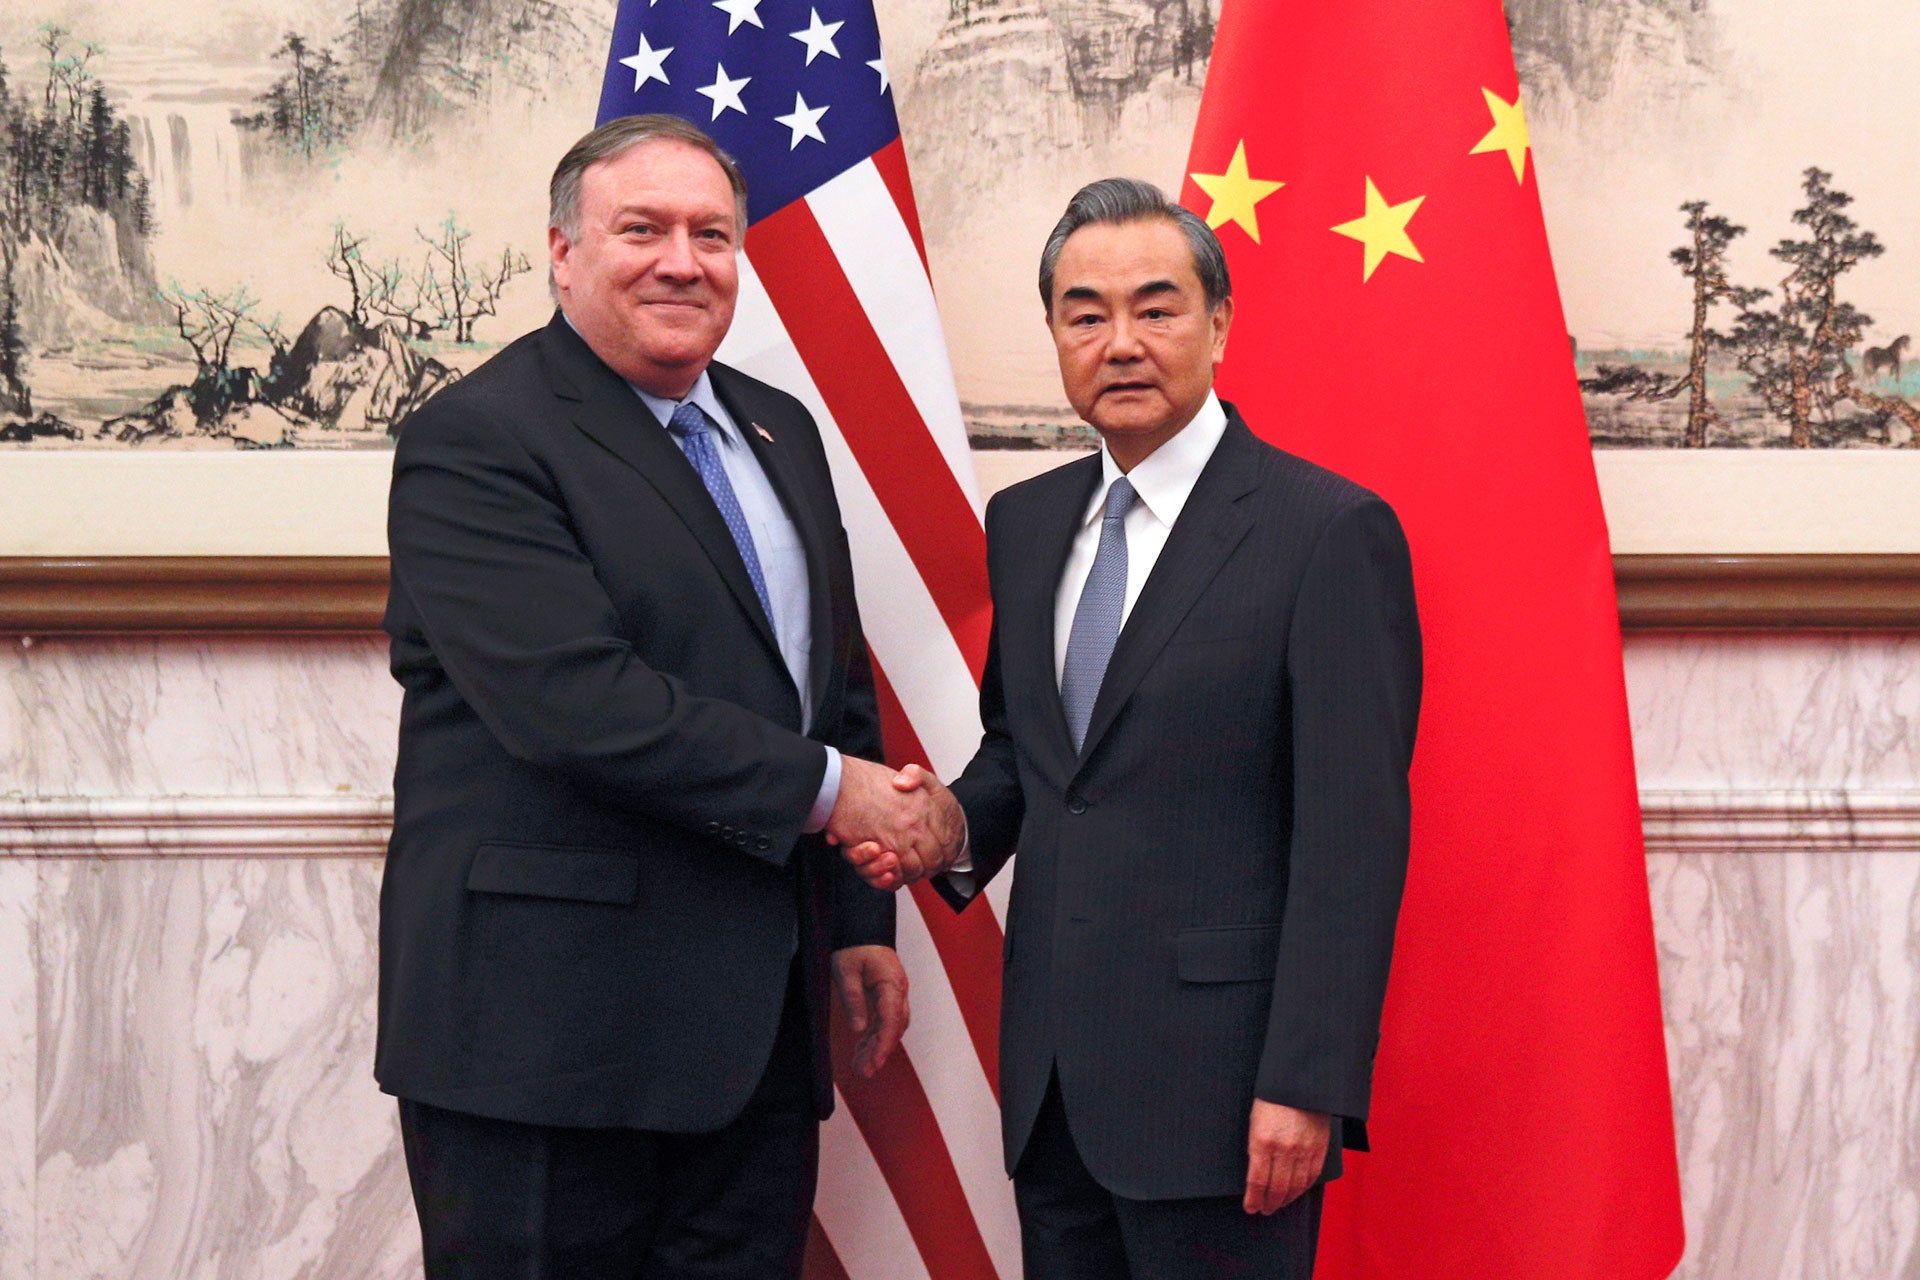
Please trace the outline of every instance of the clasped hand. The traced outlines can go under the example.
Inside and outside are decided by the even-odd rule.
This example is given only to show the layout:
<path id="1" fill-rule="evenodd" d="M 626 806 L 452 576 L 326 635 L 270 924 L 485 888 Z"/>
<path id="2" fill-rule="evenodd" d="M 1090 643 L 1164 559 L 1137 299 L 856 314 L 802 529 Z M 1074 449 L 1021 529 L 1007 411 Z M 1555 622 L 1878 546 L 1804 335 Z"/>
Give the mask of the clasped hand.
<path id="1" fill-rule="evenodd" d="M 826 828 L 827 839 L 839 846 L 860 875 L 876 888 L 890 891 L 945 870 L 960 856 L 966 827 L 956 798 L 932 774 L 912 764 L 897 773 L 884 766 L 851 757 L 845 757 L 839 794 Z"/>

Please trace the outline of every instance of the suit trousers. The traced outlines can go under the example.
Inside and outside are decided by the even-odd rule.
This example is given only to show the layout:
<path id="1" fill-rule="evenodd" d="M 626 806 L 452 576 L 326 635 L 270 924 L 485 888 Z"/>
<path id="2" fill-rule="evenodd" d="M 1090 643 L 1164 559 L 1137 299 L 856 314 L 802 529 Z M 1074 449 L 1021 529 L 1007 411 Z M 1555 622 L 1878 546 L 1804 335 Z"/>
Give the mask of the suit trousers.
<path id="1" fill-rule="evenodd" d="M 1136 1200 L 1116 1195 L 1097 1182 L 1082 1161 L 1069 1126 L 1056 1073 L 1049 1084 L 1042 1108 L 1014 1178 L 1027 1280 L 1311 1280 L 1324 1190 L 1318 1185 L 1271 1216 L 1247 1215 L 1238 1196 L 1156 1201 Z"/>
<path id="2" fill-rule="evenodd" d="M 742 1113 L 724 1128 L 706 1134 L 566 1128 L 489 1119 L 400 1099 L 403 1144 L 421 1227 L 426 1280 L 798 1280 L 801 1270 L 816 1184 L 819 1142 L 806 1011 L 796 964 L 769 1066 Z"/>

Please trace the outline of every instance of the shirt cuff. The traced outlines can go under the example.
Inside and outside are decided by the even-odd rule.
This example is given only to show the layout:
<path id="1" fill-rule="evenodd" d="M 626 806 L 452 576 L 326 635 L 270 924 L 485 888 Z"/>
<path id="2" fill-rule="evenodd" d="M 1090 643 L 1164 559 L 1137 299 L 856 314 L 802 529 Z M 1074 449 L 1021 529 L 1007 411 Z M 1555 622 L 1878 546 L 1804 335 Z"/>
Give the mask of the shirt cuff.
<path id="1" fill-rule="evenodd" d="M 978 892 L 970 851 L 970 831 L 963 811 L 963 836 L 961 852 L 952 865 L 944 873 L 951 888 L 962 897 L 970 899 Z"/>
<path id="2" fill-rule="evenodd" d="M 819 791 L 803 831 L 808 834 L 814 834 L 824 830 L 836 804 L 841 783 L 843 766 L 840 751 L 831 747 L 825 747 L 827 758 L 825 771 Z"/>

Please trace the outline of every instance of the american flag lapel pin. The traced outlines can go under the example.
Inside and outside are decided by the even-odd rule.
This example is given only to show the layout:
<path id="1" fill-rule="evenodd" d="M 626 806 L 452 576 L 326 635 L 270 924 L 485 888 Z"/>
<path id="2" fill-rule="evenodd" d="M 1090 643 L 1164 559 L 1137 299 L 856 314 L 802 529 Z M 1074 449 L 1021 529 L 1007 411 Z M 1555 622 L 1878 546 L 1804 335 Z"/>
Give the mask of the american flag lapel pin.
<path id="1" fill-rule="evenodd" d="M 751 424 L 753 428 L 763 440 L 770 444 L 774 443 L 774 438 L 770 432 L 762 426 L 756 422 Z"/>

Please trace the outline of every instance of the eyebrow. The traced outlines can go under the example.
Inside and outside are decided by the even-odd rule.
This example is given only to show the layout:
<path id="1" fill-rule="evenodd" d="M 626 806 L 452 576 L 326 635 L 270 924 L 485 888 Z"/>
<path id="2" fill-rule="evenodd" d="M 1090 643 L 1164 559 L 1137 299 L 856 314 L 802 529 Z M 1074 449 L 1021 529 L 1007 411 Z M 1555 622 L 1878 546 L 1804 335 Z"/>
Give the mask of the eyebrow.
<path id="1" fill-rule="evenodd" d="M 660 218 L 669 216 L 658 205 L 639 201 L 631 201 L 617 206 L 612 211 L 611 217 L 615 220 L 636 216 Z M 724 220 L 730 222 L 734 221 L 734 211 L 730 208 L 726 210 L 713 210 L 710 215 L 698 215 L 692 219 L 697 224 L 704 224 L 714 221 Z"/>
<path id="2" fill-rule="evenodd" d="M 1160 279 L 1147 282 L 1132 291 L 1129 299 L 1135 301 L 1181 291 L 1178 285 L 1170 279 Z M 1064 290 L 1061 295 L 1061 301 L 1084 300 L 1098 300 L 1102 295 L 1091 286 L 1073 286 Z"/>

